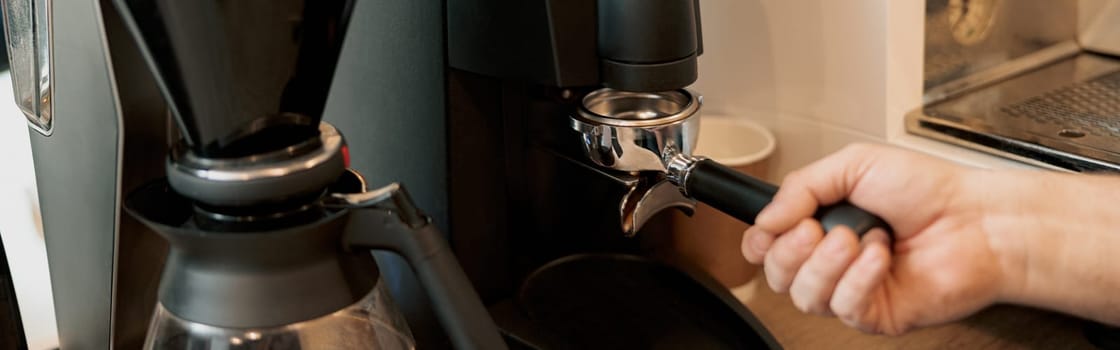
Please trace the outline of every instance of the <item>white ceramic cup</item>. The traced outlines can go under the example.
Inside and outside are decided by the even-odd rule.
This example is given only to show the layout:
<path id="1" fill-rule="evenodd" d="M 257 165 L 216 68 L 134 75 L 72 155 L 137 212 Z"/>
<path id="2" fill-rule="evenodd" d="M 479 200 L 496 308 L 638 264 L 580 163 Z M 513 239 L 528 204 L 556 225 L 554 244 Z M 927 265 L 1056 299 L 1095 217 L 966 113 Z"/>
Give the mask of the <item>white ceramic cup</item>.
<path id="1" fill-rule="evenodd" d="M 731 288 L 745 284 L 753 278 L 758 268 L 745 261 L 740 250 L 742 235 L 748 225 L 709 206 L 698 203 L 694 214 L 691 218 L 674 210 L 672 221 L 672 260 L 698 268 L 708 273 L 726 287 Z M 738 117 L 706 115 L 702 117 L 698 142 L 694 155 L 707 157 L 724 165 L 753 176 L 763 178 L 767 177 L 769 159 L 777 147 L 777 142 L 772 132 L 760 124 Z"/>

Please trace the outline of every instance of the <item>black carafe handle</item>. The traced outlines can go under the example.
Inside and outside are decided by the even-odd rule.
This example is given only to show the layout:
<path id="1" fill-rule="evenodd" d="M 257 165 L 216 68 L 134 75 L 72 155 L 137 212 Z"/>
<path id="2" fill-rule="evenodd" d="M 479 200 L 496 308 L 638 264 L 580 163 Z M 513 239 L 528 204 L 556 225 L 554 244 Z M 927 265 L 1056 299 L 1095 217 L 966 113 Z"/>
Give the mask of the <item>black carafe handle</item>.
<path id="1" fill-rule="evenodd" d="M 352 207 L 351 221 L 347 231 L 346 246 L 353 250 L 364 249 L 388 250 L 399 254 L 410 264 L 424 288 L 443 327 L 451 339 L 456 349 L 507 349 L 506 345 L 498 328 L 439 230 L 413 206 L 405 191 L 394 184 L 375 192 L 387 192 L 383 199 L 369 201 L 369 206 Z"/>
<path id="2" fill-rule="evenodd" d="M 778 190 L 778 187 L 720 164 L 709 159 L 699 159 L 689 172 L 685 182 L 684 187 L 688 195 L 744 222 L 753 225 L 756 217 L 763 208 L 768 205 Z M 861 237 L 872 229 L 878 227 L 891 232 L 887 223 L 877 216 L 846 202 L 820 207 L 814 215 L 826 232 L 840 225 L 848 226 Z"/>

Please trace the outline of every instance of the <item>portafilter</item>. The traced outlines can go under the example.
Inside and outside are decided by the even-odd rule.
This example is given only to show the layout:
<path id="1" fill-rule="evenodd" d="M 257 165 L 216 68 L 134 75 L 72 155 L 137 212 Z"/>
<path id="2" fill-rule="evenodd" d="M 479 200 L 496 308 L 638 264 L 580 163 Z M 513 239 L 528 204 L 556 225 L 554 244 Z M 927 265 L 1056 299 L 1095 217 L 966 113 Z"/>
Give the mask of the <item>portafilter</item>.
<path id="1" fill-rule="evenodd" d="M 779 187 L 762 180 L 739 172 L 704 157 L 692 155 L 698 137 L 702 97 L 687 89 L 651 93 L 623 91 L 604 88 L 592 92 L 584 97 L 580 109 L 571 118 L 571 126 L 582 135 L 582 147 L 590 161 L 601 167 L 618 171 L 638 174 L 651 172 L 662 174 L 686 196 L 700 201 L 753 226 L 757 214 L 772 200 Z M 889 226 L 880 218 L 847 202 L 841 202 L 819 208 L 814 216 L 827 232 L 840 225 L 847 226 L 861 236 L 877 226 L 890 232 Z"/>

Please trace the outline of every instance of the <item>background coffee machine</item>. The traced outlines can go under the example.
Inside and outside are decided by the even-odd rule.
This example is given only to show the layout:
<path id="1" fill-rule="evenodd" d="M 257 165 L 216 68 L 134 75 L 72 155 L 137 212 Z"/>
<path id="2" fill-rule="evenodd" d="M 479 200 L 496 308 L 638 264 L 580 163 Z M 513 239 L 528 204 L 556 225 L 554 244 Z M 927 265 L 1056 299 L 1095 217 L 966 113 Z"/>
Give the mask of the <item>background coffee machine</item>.
<path id="1" fill-rule="evenodd" d="M 623 237 L 618 206 L 631 187 L 580 160 L 579 135 L 569 127 L 569 117 L 587 92 L 604 86 L 647 91 L 684 88 L 696 79 L 696 57 L 702 53 L 697 0 L 501 1 L 494 0 L 378 1 L 357 1 L 323 118 L 346 132 L 353 165 L 374 185 L 397 181 L 407 182 L 416 201 L 446 230 L 464 269 L 498 318 L 520 325 L 521 312 L 507 312 L 512 299 L 528 290 L 521 282 L 548 262 L 577 253 L 644 253 L 643 240 Z M 149 319 L 166 245 L 154 234 L 121 211 L 122 196 L 163 173 L 166 149 L 176 133 L 165 117 L 167 108 L 116 10 L 106 1 L 60 0 L 36 13 L 52 37 L 27 53 L 43 64 L 27 66 L 33 73 L 15 81 L 28 89 L 29 116 L 39 134 L 32 141 L 62 346 L 131 348 L 140 345 Z M 439 331 L 407 266 L 393 255 L 380 255 L 379 264 L 422 347 L 443 345 Z M 748 321 L 740 329 L 766 332 L 733 302 L 716 307 Z M 547 329 L 509 332 L 532 343 Z"/>
<path id="2" fill-rule="evenodd" d="M 925 18 L 923 106 L 907 115 L 907 132 L 1006 157 L 1034 165 L 1058 170 L 1084 172 L 1120 170 L 1120 149 L 1116 140 L 1120 135 L 1120 124 L 1116 119 L 1120 112 L 1120 62 L 1116 58 L 1120 53 L 1120 3 L 1104 0 L 1062 1 L 977 1 L 931 0 L 926 2 Z"/>

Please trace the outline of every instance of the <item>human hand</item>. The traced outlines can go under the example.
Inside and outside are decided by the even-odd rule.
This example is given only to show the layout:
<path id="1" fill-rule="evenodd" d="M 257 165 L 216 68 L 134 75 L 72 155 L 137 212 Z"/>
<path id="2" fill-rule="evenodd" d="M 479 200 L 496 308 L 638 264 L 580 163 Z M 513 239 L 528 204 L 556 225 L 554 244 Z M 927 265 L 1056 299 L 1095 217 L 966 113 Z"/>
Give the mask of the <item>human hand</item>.
<path id="1" fill-rule="evenodd" d="M 1001 299 L 1005 291 L 1008 269 L 1003 245 L 985 232 L 982 215 L 984 192 L 968 179 L 977 171 L 920 154 L 883 146 L 853 145 L 788 175 L 771 203 L 757 216 L 756 224 L 745 232 L 742 248 L 744 256 L 752 263 L 762 263 L 770 287 L 778 292 L 788 292 L 797 308 L 807 313 L 835 316 L 851 326 L 870 333 L 899 334 L 915 327 L 937 324 L 959 319 Z M 847 227 L 836 228 L 826 235 L 811 215 L 819 206 L 835 203 L 844 199 L 884 219 L 893 229 L 893 247 L 888 247 L 889 240 L 882 230 L 873 230 L 861 240 Z"/>

